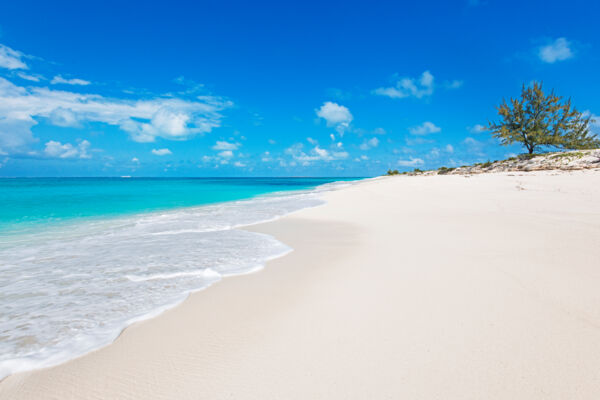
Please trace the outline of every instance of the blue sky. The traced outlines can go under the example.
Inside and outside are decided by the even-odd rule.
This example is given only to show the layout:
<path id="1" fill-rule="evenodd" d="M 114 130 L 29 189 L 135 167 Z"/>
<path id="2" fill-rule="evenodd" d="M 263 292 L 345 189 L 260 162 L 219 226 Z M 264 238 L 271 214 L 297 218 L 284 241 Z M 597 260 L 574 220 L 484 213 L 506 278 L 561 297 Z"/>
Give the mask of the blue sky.
<path id="1" fill-rule="evenodd" d="M 598 66 L 600 62 L 600 30 L 596 27 L 600 4 L 594 1 L 503 1 L 487 0 L 400 2 L 238 2 L 234 1 L 166 2 L 35 2 L 25 0 L 1 2 L 0 12 L 0 176 L 372 176 L 391 169 L 435 168 L 503 158 L 521 151 L 518 147 L 502 147 L 479 128 L 495 117 L 495 106 L 505 97 L 518 96 L 523 83 L 541 81 L 561 95 L 570 96 L 579 110 L 600 116 Z"/>

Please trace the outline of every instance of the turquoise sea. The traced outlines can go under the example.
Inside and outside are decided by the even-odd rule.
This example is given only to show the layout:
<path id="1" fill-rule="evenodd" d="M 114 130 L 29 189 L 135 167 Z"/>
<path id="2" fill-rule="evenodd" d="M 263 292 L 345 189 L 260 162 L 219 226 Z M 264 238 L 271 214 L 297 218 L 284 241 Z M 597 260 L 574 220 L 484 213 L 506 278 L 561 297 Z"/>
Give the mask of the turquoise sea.
<path id="1" fill-rule="evenodd" d="M 284 255 L 292 249 L 270 236 L 246 231 L 238 228 L 263 221 L 269 221 L 298 210 L 323 204 L 321 193 L 352 184 L 352 179 L 318 178 L 192 178 L 170 179 L 137 178 L 45 178 L 41 179 L 0 179 L 0 378 L 15 372 L 54 365 L 111 343 L 125 327 L 136 321 L 151 317 L 181 302 L 189 293 L 206 288 L 226 276 L 251 272 L 261 268 L 267 260 Z"/>
<path id="2" fill-rule="evenodd" d="M 0 179 L 0 232 L 20 230 L 41 224 L 53 224 L 80 218 L 116 216 L 182 207 L 188 207 L 249 198 L 267 193 L 307 189 L 335 181 L 349 181 L 354 179 L 322 178 L 15 178 L 13 179 Z"/>

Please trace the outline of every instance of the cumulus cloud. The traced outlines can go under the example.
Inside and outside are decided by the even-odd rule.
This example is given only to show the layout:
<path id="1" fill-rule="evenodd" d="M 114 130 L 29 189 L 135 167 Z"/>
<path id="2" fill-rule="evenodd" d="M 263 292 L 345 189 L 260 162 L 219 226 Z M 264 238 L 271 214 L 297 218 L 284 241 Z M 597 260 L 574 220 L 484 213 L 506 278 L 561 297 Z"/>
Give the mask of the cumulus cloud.
<path id="1" fill-rule="evenodd" d="M 137 157 L 133 157 L 131 160 L 131 162 L 138 163 L 139 163 L 139 159 Z"/>
<path id="2" fill-rule="evenodd" d="M 363 143 L 358 147 L 362 150 L 368 150 L 372 148 L 377 147 L 379 144 L 379 140 L 375 137 L 371 138 L 373 139 L 363 141 Z"/>
<path id="3" fill-rule="evenodd" d="M 471 127 L 468 127 L 469 132 L 477 134 L 478 133 L 480 133 L 486 131 L 487 129 L 486 127 L 480 124 L 477 124 Z"/>
<path id="4" fill-rule="evenodd" d="M 21 59 L 25 57 L 24 54 L 9 47 L 4 45 L 0 44 L 0 68 L 4 68 L 12 70 L 17 69 L 28 69 L 27 64 Z"/>
<path id="5" fill-rule="evenodd" d="M 572 43 L 565 38 L 561 37 L 546 45 L 539 48 L 538 51 L 538 55 L 541 60 L 546 63 L 554 63 L 558 61 L 563 61 L 572 58 L 574 55 L 572 48 Z"/>
<path id="6" fill-rule="evenodd" d="M 216 141 L 216 144 L 211 148 L 214 150 L 237 150 L 239 146 L 239 143 L 232 143 L 225 141 Z"/>
<path id="7" fill-rule="evenodd" d="M 420 125 L 410 128 L 409 127 L 409 132 L 414 135 L 419 135 L 421 136 L 440 132 L 441 130 L 442 129 L 431 122 L 427 121 Z"/>
<path id="8" fill-rule="evenodd" d="M 196 134 L 206 133 L 220 126 L 222 118 L 220 111 L 230 106 L 229 102 L 210 96 L 197 97 L 192 100 L 170 97 L 159 97 L 141 100 L 130 100 L 110 98 L 95 94 L 83 94 L 59 90 L 53 90 L 46 87 L 24 87 L 16 85 L 4 78 L 0 78 L 0 147 L 17 151 L 25 145 L 34 141 L 30 128 L 42 120 L 56 126 L 78 126 L 86 122 L 99 122 L 115 126 L 128 133 L 133 140 L 139 142 L 153 142 L 158 137 L 173 140 L 185 140 Z"/>
<path id="9" fill-rule="evenodd" d="M 225 150 L 218 153 L 218 156 L 224 158 L 229 158 L 233 157 L 233 152 L 230 150 Z"/>
<path id="10" fill-rule="evenodd" d="M 350 155 L 347 152 L 343 151 L 331 151 L 322 148 L 317 145 L 308 151 L 308 153 L 304 152 L 302 143 L 298 143 L 285 150 L 285 153 L 291 156 L 295 160 L 305 165 L 309 165 L 312 161 L 329 161 L 345 159 Z"/>
<path id="11" fill-rule="evenodd" d="M 390 87 L 382 87 L 374 90 L 373 93 L 375 94 L 392 98 L 402 98 L 411 97 L 422 98 L 433 94 L 434 88 L 434 76 L 429 71 L 425 71 L 419 78 L 411 78 L 405 77 L 398 80 L 394 86 Z"/>
<path id="12" fill-rule="evenodd" d="M 416 158 L 410 157 L 410 159 L 408 160 L 398 160 L 397 164 L 400 166 L 405 167 L 416 167 L 424 164 L 424 161 L 420 158 Z"/>
<path id="13" fill-rule="evenodd" d="M 92 82 L 90 82 L 86 80 L 74 78 L 70 79 L 63 78 L 61 75 L 57 75 L 51 80 L 51 84 L 59 84 L 76 85 L 80 85 L 85 86 L 90 84 Z"/>
<path id="14" fill-rule="evenodd" d="M 234 161 L 234 166 L 237 167 L 246 167 L 246 164 L 242 162 L 238 161 L 236 161 L 235 163 Z"/>
<path id="15" fill-rule="evenodd" d="M 62 144 L 61 142 L 57 141 L 49 140 L 45 145 L 44 153 L 49 157 L 56 158 L 91 158 L 87 151 L 91 145 L 89 141 L 85 140 L 81 141 L 77 146 L 75 146 L 69 143 Z"/>
<path id="16" fill-rule="evenodd" d="M 353 117 L 348 108 L 333 102 L 325 102 L 319 109 L 315 110 L 318 117 L 324 119 L 329 127 L 335 127 L 336 131 L 341 135 L 348 129 L 353 119 Z"/>
<path id="17" fill-rule="evenodd" d="M 138 99 L 108 97 L 92 93 L 78 93 L 41 86 L 21 86 L 14 83 L 0 76 L 0 148 L 10 154 L 30 152 L 29 145 L 36 142 L 30 128 L 41 122 L 57 126 L 79 127 L 86 123 L 102 123 L 114 126 L 127 133 L 136 142 L 152 142 L 159 138 L 174 140 L 185 140 L 195 135 L 209 132 L 221 125 L 222 118 L 221 111 L 231 106 L 231 102 L 215 96 L 164 95 Z M 0 67 L 18 71 L 15 76 L 26 80 L 32 85 L 43 80 L 43 76 L 22 72 L 28 67 L 23 60 L 29 56 L 0 44 Z M 67 79 L 58 74 L 51 82 L 56 83 L 84 85 L 90 82 L 79 79 Z"/>
<path id="18" fill-rule="evenodd" d="M 173 153 L 167 148 L 163 148 L 161 149 L 154 149 L 150 152 L 153 154 L 159 156 L 169 155 Z"/>
<path id="19" fill-rule="evenodd" d="M 450 144 L 447 144 L 445 147 L 446 152 L 451 153 L 455 152 L 454 151 L 454 147 Z"/>

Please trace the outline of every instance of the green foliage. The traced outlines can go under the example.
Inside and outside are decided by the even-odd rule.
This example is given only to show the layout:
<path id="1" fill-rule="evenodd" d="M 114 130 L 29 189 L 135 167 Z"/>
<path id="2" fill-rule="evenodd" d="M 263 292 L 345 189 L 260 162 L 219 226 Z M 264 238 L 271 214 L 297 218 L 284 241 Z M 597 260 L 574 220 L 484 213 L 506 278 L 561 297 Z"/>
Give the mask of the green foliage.
<path id="1" fill-rule="evenodd" d="M 488 161 L 479 165 L 483 168 L 487 168 L 491 166 L 492 164 L 493 163 L 488 160 Z"/>
<path id="2" fill-rule="evenodd" d="M 389 176 L 396 175 L 400 174 L 398 170 L 393 170 L 389 169 L 387 172 L 388 177 Z"/>
<path id="3" fill-rule="evenodd" d="M 413 170 L 413 173 L 421 173 L 425 171 L 420 170 L 422 169 L 416 168 Z"/>
<path id="4" fill-rule="evenodd" d="M 517 157 L 517 159 L 521 161 L 530 160 L 538 156 L 537 154 L 519 154 Z"/>
<path id="5" fill-rule="evenodd" d="M 454 168 L 450 168 L 443 166 L 442 166 L 438 168 L 438 174 L 442 174 L 440 175 L 446 174 L 456 169 Z"/>
<path id="6" fill-rule="evenodd" d="M 545 95 L 540 84 L 534 83 L 533 87 L 523 86 L 520 100 L 511 98 L 508 104 L 505 100 L 497 109 L 502 121 L 496 122 L 490 122 L 488 129 L 494 137 L 500 139 L 503 145 L 508 145 L 516 142 L 524 145 L 530 155 L 540 146 L 550 146 L 561 149 L 584 149 L 600 147 L 600 139 L 590 132 L 589 125 L 594 122 L 590 116 L 586 116 L 572 107 L 570 99 L 563 101 L 562 97 L 556 96 L 552 90 L 549 95 Z"/>
<path id="7" fill-rule="evenodd" d="M 568 152 L 564 153 L 560 153 L 552 156 L 551 158 L 555 159 L 564 158 L 581 158 L 585 156 L 585 153 L 581 152 Z"/>

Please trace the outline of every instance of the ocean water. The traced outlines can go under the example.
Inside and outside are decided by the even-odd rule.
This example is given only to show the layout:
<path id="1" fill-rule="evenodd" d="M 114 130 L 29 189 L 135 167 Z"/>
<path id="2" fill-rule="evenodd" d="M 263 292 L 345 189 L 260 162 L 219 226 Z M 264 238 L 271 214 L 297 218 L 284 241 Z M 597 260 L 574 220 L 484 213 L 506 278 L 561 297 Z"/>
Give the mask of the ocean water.
<path id="1" fill-rule="evenodd" d="M 128 324 L 154 316 L 179 303 L 192 292 L 203 289 L 228 275 L 247 273 L 261 268 L 267 260 L 284 255 L 293 249 L 269 236 L 237 229 L 243 226 L 274 219 L 297 210 L 322 204 L 320 194 L 349 184 L 350 180 L 301 178 L 189 179 L 66 178 L 62 179 L 0 179 L 0 379 L 12 373 L 57 364 L 111 343 Z"/>

